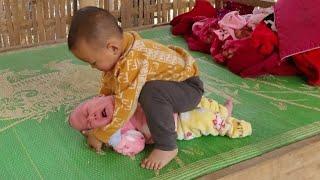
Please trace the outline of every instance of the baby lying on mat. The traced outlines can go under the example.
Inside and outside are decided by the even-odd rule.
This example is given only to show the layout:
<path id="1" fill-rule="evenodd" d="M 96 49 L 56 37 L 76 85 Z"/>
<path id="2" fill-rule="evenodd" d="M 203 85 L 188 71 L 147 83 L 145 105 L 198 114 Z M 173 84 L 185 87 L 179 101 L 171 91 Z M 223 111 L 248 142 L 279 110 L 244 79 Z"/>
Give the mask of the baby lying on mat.
<path id="1" fill-rule="evenodd" d="M 225 106 L 219 104 L 215 101 L 204 97 L 203 96 L 197 108 L 191 111 L 177 114 L 178 113 L 173 114 L 176 127 L 177 139 L 182 140 L 189 140 L 202 135 L 211 135 L 215 136 L 219 135 L 223 136 L 226 135 L 232 138 L 237 138 L 251 135 L 252 131 L 251 124 L 245 121 L 236 119 L 231 117 L 232 107 L 232 101 L 228 100 Z M 146 121 L 146 117 L 141 107 L 139 105 L 134 114 L 130 119 L 122 128 L 112 135 L 108 143 L 115 151 L 121 154 L 129 156 L 134 156 L 143 150 L 145 145 L 153 143 L 153 141 L 148 127 Z M 111 123 L 113 112 L 114 114 L 114 100 L 113 96 L 98 96 L 88 100 L 79 105 L 71 114 L 69 118 L 69 122 L 72 127 L 77 130 L 82 131 L 88 130 L 105 126 Z"/>

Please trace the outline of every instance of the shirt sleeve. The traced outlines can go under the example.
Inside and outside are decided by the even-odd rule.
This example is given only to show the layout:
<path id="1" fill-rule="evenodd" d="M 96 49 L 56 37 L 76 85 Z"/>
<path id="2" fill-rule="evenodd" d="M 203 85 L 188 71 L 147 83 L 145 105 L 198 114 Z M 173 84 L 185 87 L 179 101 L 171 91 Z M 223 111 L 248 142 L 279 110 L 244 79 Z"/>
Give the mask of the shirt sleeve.
<path id="1" fill-rule="evenodd" d="M 102 74 L 101 81 L 101 87 L 99 93 L 99 94 L 106 95 L 104 96 L 112 95 L 114 93 L 112 87 L 111 83 L 112 83 L 111 77 L 112 79 L 112 73 L 110 72 L 106 72 Z"/>
<path id="2" fill-rule="evenodd" d="M 117 82 L 115 90 L 115 108 L 112 122 L 108 125 L 104 127 L 95 129 L 94 134 L 97 138 L 105 143 L 107 143 L 112 135 L 119 129 L 120 129 L 127 120 L 132 116 L 136 109 L 137 105 L 138 98 L 141 91 L 143 85 L 145 84 L 148 70 L 148 61 L 143 59 L 135 58 L 126 59 L 124 63 L 120 65 L 119 70 L 116 76 Z"/>

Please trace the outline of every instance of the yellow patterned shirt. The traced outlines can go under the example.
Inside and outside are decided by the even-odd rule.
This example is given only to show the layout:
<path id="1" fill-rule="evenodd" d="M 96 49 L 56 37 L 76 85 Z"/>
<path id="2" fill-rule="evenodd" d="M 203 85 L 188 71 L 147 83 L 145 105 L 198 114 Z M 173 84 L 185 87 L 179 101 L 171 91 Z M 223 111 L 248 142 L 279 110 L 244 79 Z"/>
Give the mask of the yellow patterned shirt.
<path id="1" fill-rule="evenodd" d="M 123 37 L 124 37 L 123 45 L 126 50 L 112 70 L 104 73 L 102 79 L 102 86 L 100 90 L 100 94 L 109 95 L 113 94 L 115 98 L 115 108 L 112 122 L 105 127 L 94 129 L 93 132 L 96 138 L 106 143 L 108 142 L 110 137 L 132 116 L 136 109 L 139 95 L 143 86 L 147 81 L 156 80 L 181 81 L 185 80 L 193 76 L 198 76 L 199 72 L 194 59 L 187 51 L 179 47 L 173 46 L 166 46 L 155 42 L 151 40 L 143 39 L 135 32 L 125 32 Z"/>

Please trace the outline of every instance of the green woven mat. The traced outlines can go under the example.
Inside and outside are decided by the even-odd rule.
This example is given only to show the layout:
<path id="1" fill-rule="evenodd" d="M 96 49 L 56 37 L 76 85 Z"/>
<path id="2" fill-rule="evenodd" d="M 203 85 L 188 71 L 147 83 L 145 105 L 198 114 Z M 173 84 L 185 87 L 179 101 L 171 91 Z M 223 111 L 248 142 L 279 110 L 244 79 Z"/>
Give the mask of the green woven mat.
<path id="1" fill-rule="evenodd" d="M 197 61 L 202 73 L 201 77 L 205 83 L 206 95 L 223 103 L 227 96 L 235 97 L 234 116 L 252 122 L 253 136 L 241 139 L 230 139 L 226 137 L 203 137 L 189 141 L 179 141 L 179 154 L 167 167 L 160 171 L 145 170 L 139 167 L 140 160 L 150 151 L 150 147 L 133 159 L 119 155 L 109 150 L 103 154 L 96 154 L 87 147 L 82 136 L 69 127 L 66 118 L 71 109 L 77 104 L 87 98 L 97 94 L 99 73 L 77 60 L 69 53 L 65 44 L 0 54 L 0 179 L 144 179 L 148 178 L 163 179 L 187 179 L 206 174 L 230 165 L 259 155 L 285 145 L 320 133 L 320 92 L 319 88 L 307 86 L 303 80 L 297 77 L 283 78 L 269 76 L 257 79 L 241 79 L 224 68 L 213 63 L 210 56 L 201 53 L 191 52 Z M 141 32 L 144 37 L 154 39 L 166 44 L 175 44 L 187 48 L 183 38 L 171 36 L 168 27 L 163 27 Z"/>

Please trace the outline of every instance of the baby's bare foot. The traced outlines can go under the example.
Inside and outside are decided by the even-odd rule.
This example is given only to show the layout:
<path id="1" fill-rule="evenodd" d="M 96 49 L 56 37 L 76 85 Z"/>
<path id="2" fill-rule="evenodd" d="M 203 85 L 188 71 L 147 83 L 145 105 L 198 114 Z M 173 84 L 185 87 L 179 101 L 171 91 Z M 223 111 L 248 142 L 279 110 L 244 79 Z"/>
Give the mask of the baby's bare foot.
<path id="1" fill-rule="evenodd" d="M 142 161 L 141 166 L 142 167 L 148 169 L 154 170 L 158 170 L 162 168 L 168 164 L 177 154 L 178 153 L 178 149 L 177 149 L 170 151 L 165 151 L 157 149 L 154 149 L 147 158 Z"/>
<path id="2" fill-rule="evenodd" d="M 230 117 L 232 113 L 233 107 L 233 101 L 232 97 L 230 97 L 226 100 L 225 105 L 226 109 L 227 107 L 228 113 L 228 117 Z"/>

